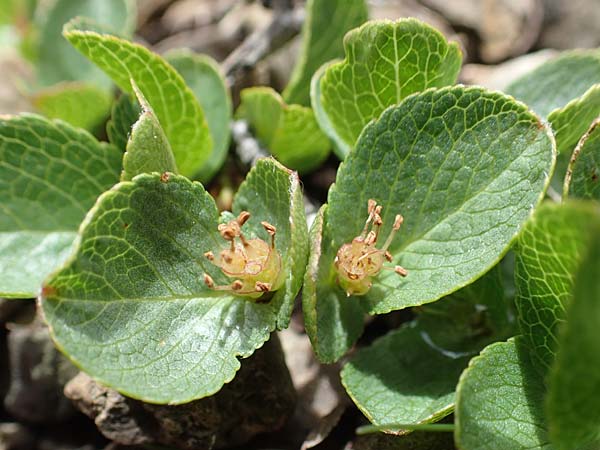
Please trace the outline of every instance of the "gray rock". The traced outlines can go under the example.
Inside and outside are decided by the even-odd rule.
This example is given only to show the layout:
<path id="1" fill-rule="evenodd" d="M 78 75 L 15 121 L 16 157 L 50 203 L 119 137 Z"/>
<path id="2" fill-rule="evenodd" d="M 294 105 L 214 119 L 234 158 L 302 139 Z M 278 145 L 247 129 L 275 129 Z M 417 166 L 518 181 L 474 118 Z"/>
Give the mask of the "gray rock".
<path id="1" fill-rule="evenodd" d="M 545 10 L 544 25 L 538 44 L 540 48 L 548 47 L 558 49 L 581 48 L 594 48 L 600 46 L 600 5 L 598 0 L 543 0 Z"/>
<path id="2" fill-rule="evenodd" d="M 46 327 L 36 321 L 30 325 L 12 325 L 8 337 L 8 347 L 10 374 L 9 388 L 4 401 L 5 409 L 17 419 L 29 422 L 54 422 L 63 420 L 72 415 L 75 410 L 62 393 L 65 383 L 76 374 L 77 370 L 55 348 L 51 341 Z"/>
<path id="3" fill-rule="evenodd" d="M 79 409 L 94 420 L 99 430 L 108 438 L 122 445 L 152 444 L 169 446 L 183 450 L 220 448 L 242 444 L 258 433 L 275 430 L 282 426 L 295 408 L 295 393 L 277 336 L 273 334 L 270 340 L 250 358 L 242 361 L 242 366 L 233 381 L 225 386 L 213 396 L 176 406 L 147 404 L 124 396 L 114 390 L 104 387 L 81 372 L 65 386 L 65 395 L 72 400 Z"/>
<path id="4" fill-rule="evenodd" d="M 4 423 L 0 423 L 0 450 L 31 450 L 34 446 L 35 442 L 33 434 L 28 428 L 21 424 L 9 422 Z"/>

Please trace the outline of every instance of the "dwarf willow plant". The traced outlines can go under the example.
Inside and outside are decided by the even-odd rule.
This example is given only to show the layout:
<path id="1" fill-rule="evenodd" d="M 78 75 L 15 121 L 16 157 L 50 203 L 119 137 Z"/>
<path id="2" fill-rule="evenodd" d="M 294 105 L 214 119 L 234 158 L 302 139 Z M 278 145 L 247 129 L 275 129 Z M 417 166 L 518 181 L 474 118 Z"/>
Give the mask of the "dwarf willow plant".
<path id="1" fill-rule="evenodd" d="M 600 154 L 600 55 L 597 50 L 568 52 L 513 83 L 505 93 L 456 84 L 462 61 L 460 49 L 432 27 L 413 19 L 368 22 L 364 0 L 308 0 L 300 60 L 282 96 L 268 87 L 244 89 L 236 117 L 247 121 L 259 142 L 276 157 L 258 161 L 239 188 L 231 212 L 220 212 L 202 184 L 219 172 L 230 144 L 231 99 L 216 63 L 184 49 L 160 56 L 133 42 L 105 27 L 107 16 L 71 20 L 73 12 L 103 16 L 90 0 L 75 3 L 58 0 L 47 24 L 50 40 L 60 19 L 66 41 L 87 58 L 84 75 L 70 71 L 79 55 L 60 50 L 56 65 L 65 67 L 63 78 L 43 69 L 47 55 L 40 59 L 40 90 L 34 94 L 42 116 L 31 114 L 0 118 L 0 296 L 14 298 L 37 296 L 55 343 L 79 368 L 126 395 L 150 402 L 177 404 L 212 395 L 233 378 L 241 363 L 266 341 L 272 331 L 287 327 L 300 288 L 306 329 L 318 358 L 325 363 L 337 362 L 353 347 L 363 332 L 365 316 L 412 308 L 411 320 L 348 357 L 340 375 L 348 394 L 376 429 L 401 436 L 414 429 L 452 430 L 459 449 L 593 449 L 600 442 L 598 362 L 600 218 L 598 181 Z M 299 174 L 317 169 L 332 150 L 342 160 L 335 182 L 308 233 Z M 108 9 L 127 25 L 133 4 L 114 0 Z M 105 143 L 83 130 L 107 119 Z M 434 424 L 454 411 L 454 424 Z M 115 101 L 109 93 L 113 82 L 122 92 Z M 552 179 L 551 199 L 544 200 Z"/>

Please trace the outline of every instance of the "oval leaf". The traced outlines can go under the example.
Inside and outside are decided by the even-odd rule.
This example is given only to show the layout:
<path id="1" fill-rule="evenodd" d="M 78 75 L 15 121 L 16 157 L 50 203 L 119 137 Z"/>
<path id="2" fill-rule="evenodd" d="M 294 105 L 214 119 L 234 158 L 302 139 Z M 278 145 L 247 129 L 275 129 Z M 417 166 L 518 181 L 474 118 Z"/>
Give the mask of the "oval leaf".
<path id="1" fill-rule="evenodd" d="M 310 105 L 310 84 L 312 75 L 320 66 L 328 61 L 343 57 L 343 37 L 351 29 L 359 26 L 368 19 L 368 10 L 365 0 L 308 0 L 305 7 L 306 15 L 302 30 L 302 48 L 299 59 L 294 68 L 291 78 L 282 95 L 288 104 Z"/>
<path id="2" fill-rule="evenodd" d="M 358 143 L 338 172 L 336 182 L 330 191 L 324 234 L 331 236 L 333 243 L 321 252 L 318 278 L 326 280 L 333 295 L 317 297 L 316 302 L 360 302 L 372 313 L 378 314 L 434 301 L 470 283 L 491 268 L 504 254 L 523 223 L 543 196 L 552 171 L 555 154 L 554 142 L 549 129 L 521 104 L 506 96 L 476 88 L 455 87 L 429 91 L 409 97 L 401 105 L 390 108 L 375 122 L 366 127 Z M 382 242 L 389 233 L 396 214 L 404 215 L 404 224 L 389 248 L 394 257 L 393 261 L 408 270 L 408 277 L 402 278 L 392 271 L 379 273 L 371 290 L 363 297 L 346 297 L 344 290 L 337 285 L 332 253 L 361 233 L 367 215 L 366 208 L 368 199 L 374 199 L 383 206 Z"/>
<path id="3" fill-rule="evenodd" d="M 171 145 L 179 169 L 182 175 L 191 176 L 196 174 L 207 160 L 212 150 L 213 142 L 201 107 L 193 93 L 176 70 L 162 58 L 142 46 L 111 35 L 88 30 L 82 21 L 74 20 L 66 25 L 63 34 L 70 43 L 105 72 L 123 91 L 132 94 L 131 79 L 137 85 L 152 107 Z"/>
<path id="4" fill-rule="evenodd" d="M 545 391 L 543 380 L 531 364 L 526 343 L 519 337 L 507 341 L 493 344 L 485 348 L 479 357 L 473 358 L 468 367 L 463 373 L 458 384 L 455 414 L 455 440 L 458 447 L 463 450 L 513 450 L 518 449 L 551 450 L 543 416 L 543 403 Z"/>
<path id="5" fill-rule="evenodd" d="M 550 438 L 557 450 L 568 450 L 578 448 L 588 444 L 596 444 L 591 448 L 597 448 L 600 443 L 600 402 L 600 345 L 598 339 L 598 331 L 600 327 L 600 241 L 600 215 L 597 215 L 592 231 L 592 241 L 586 250 L 586 254 L 575 277 L 572 303 L 567 309 L 567 321 L 559 336 L 556 359 L 549 374 L 548 382 L 547 415 Z"/>
<path id="6" fill-rule="evenodd" d="M 271 88 L 264 87 L 246 88 L 241 93 L 241 104 L 235 116 L 246 119 L 261 143 L 280 161 L 285 165 L 302 173 L 311 171 L 320 166 L 329 154 L 330 148 L 329 141 L 319 128 L 312 110 L 298 105 L 286 105 L 280 95 Z"/>
<path id="7" fill-rule="evenodd" d="M 306 240 L 301 241 L 303 212 L 297 205 L 299 186 L 297 177 L 273 161 L 263 160 L 255 167 L 238 195 L 235 208 L 245 208 L 251 202 L 252 217 L 247 226 L 251 235 L 269 240 L 259 221 L 266 220 L 277 227 L 276 248 L 280 250 L 286 276 L 284 284 L 269 301 L 260 302 L 205 287 L 203 273 L 209 273 L 220 284 L 227 283 L 226 277 L 202 255 L 208 250 L 217 251 L 228 245 L 217 232 L 218 214 L 214 201 L 199 184 L 178 176 L 141 175 L 128 182 L 121 183 L 101 197 L 82 227 L 76 252 L 65 268 L 47 282 L 41 304 L 56 344 L 77 365 L 103 383 L 135 398 L 155 403 L 182 403 L 213 394 L 232 378 L 240 365 L 238 357 L 247 357 L 266 340 L 277 325 L 286 325 L 304 268 Z"/>
<path id="8" fill-rule="evenodd" d="M 36 115 L 24 114 L 20 116 L 0 118 L 0 274 L 0 297 L 35 297 L 41 287 L 43 279 L 63 262 L 68 255 L 80 223 L 99 195 L 117 182 L 121 164 L 121 153 L 114 147 L 100 143 L 90 134 L 59 121 L 54 122 Z"/>
<path id="9" fill-rule="evenodd" d="M 543 205 L 526 225 L 518 239 L 516 247 L 515 276 L 517 290 L 516 301 L 519 322 L 524 338 L 531 347 L 535 366 L 544 375 L 553 362 L 556 348 L 558 325 L 565 321 L 565 309 L 571 301 L 574 275 L 590 242 L 590 226 L 596 222 L 598 213 L 593 206 L 575 203 L 567 204 L 562 205 L 550 204 Z"/>
<path id="10" fill-rule="evenodd" d="M 58 0 L 53 2 L 47 15 L 43 15 L 43 21 L 40 25 L 40 33 L 37 51 L 39 58 L 36 65 L 38 70 L 38 82 L 45 87 L 64 81 L 81 81 L 90 82 L 104 88 L 109 88 L 111 84 L 108 78 L 70 46 L 61 35 L 64 24 L 78 15 L 92 19 L 100 24 L 108 25 L 121 32 L 127 37 L 131 36 L 135 28 L 136 16 L 135 2 L 131 0 Z"/>
<path id="11" fill-rule="evenodd" d="M 45 116 L 52 119 L 61 119 L 76 127 L 85 129 L 93 132 L 106 118 L 109 112 L 112 100 L 112 95 L 104 89 L 99 88 L 92 84 L 81 82 L 65 82 L 37 92 L 32 99 L 34 106 Z"/>
<path id="12" fill-rule="evenodd" d="M 342 62 L 330 65 L 323 74 L 320 82 L 321 106 L 327 115 L 335 133 L 348 147 L 353 148 L 359 135 L 366 124 L 380 115 L 388 106 L 396 104 L 411 94 L 433 87 L 439 87 L 454 84 L 461 66 L 461 53 L 456 43 L 448 43 L 441 33 L 428 25 L 415 19 L 401 19 L 396 22 L 384 21 L 369 22 L 347 34 L 344 40 L 346 59 Z M 330 132 L 329 127 L 323 127 L 326 133 Z"/>
<path id="13" fill-rule="evenodd" d="M 224 163 L 230 144 L 230 131 L 232 108 L 230 93 L 223 76 L 217 63 L 210 57 L 182 49 L 172 51 L 165 54 L 165 58 L 179 73 L 193 92 L 206 115 L 206 119 L 213 141 L 213 148 L 209 158 L 197 174 L 198 179 L 204 183 L 210 181 Z"/>

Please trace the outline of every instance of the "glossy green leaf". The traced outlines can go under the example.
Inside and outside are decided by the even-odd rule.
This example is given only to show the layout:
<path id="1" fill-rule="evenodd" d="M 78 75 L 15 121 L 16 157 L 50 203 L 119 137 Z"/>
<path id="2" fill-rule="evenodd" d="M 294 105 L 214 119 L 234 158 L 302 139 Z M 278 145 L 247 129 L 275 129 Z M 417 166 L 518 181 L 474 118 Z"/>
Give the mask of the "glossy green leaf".
<path id="1" fill-rule="evenodd" d="M 107 116 L 110 110 L 112 99 L 112 95 L 107 91 L 92 84 L 81 82 L 64 82 L 37 92 L 33 97 L 33 103 L 42 114 L 51 119 L 61 119 L 76 127 L 94 131 L 103 121 Z"/>
<path id="2" fill-rule="evenodd" d="M 99 70 L 75 51 L 61 35 L 63 25 L 76 16 L 82 16 L 92 19 L 101 24 L 107 25 L 129 37 L 134 32 L 136 16 L 135 2 L 128 0 L 57 0 L 43 18 L 40 28 L 39 42 L 37 51 L 39 59 L 37 63 L 38 75 L 38 82 L 43 86 L 49 86 L 62 81 L 83 81 L 92 83 L 105 88 L 110 87 L 110 80 Z"/>
<path id="3" fill-rule="evenodd" d="M 600 50 L 572 50 L 564 53 L 556 58 L 551 60 L 510 84 L 505 91 L 525 103 L 542 117 L 547 117 L 558 108 L 562 108 L 570 102 L 586 93 L 590 87 L 600 82 Z"/>
<path id="4" fill-rule="evenodd" d="M 131 79 L 137 85 L 152 107 L 171 145 L 180 173 L 186 176 L 193 176 L 200 170 L 211 154 L 213 143 L 202 109 L 195 96 L 179 74 L 161 57 L 142 46 L 111 35 L 86 30 L 87 24 L 75 20 L 66 25 L 63 34 L 71 44 L 108 74 L 123 91 L 132 94 Z"/>
<path id="5" fill-rule="evenodd" d="M 44 278 L 56 268 L 68 255 L 78 227 L 83 218 L 98 196 L 117 182 L 121 163 L 121 154 L 113 147 L 100 143 L 85 131 L 74 128 L 63 122 L 53 122 L 39 116 L 26 114 L 15 117 L 0 118 L 0 274 L 0 297 L 36 297 Z"/>
<path id="6" fill-rule="evenodd" d="M 550 437 L 551 441 L 557 450 L 571 450 L 592 443 L 596 449 L 600 444 L 600 342 L 598 335 L 600 323 L 600 214 L 597 216 L 591 231 L 593 237 L 592 241 L 585 250 L 586 255 L 582 260 L 580 267 L 576 274 L 572 301 L 567 310 L 567 322 L 559 335 L 556 359 L 549 374 L 547 406 L 546 412 Z"/>
<path id="7" fill-rule="evenodd" d="M 324 233 L 332 243 L 322 250 L 313 276 L 320 289 L 333 295 L 321 295 L 305 289 L 305 297 L 315 296 L 309 303 L 318 309 L 338 308 L 324 304 L 333 302 L 345 305 L 360 302 L 370 313 L 377 314 L 432 302 L 467 285 L 491 268 L 503 255 L 533 209 L 543 196 L 553 168 L 555 149 L 550 130 L 521 104 L 504 95 L 477 88 L 454 87 L 428 91 L 410 97 L 398 106 L 390 108 L 375 122 L 366 127 L 355 148 L 338 171 L 336 182 L 329 192 L 329 205 L 324 218 Z M 383 207 L 382 241 L 388 236 L 396 213 L 404 215 L 404 224 L 389 248 L 393 256 L 393 263 L 407 268 L 408 276 L 403 278 L 391 271 L 382 271 L 377 277 L 371 290 L 363 297 L 346 298 L 345 292 L 336 282 L 336 272 L 332 263 L 337 249 L 360 234 L 367 216 L 367 202 L 375 198 Z M 320 341 L 322 345 L 335 346 L 339 344 Z M 323 319 L 320 324 L 335 327 Z"/>
<path id="8" fill-rule="evenodd" d="M 346 57 L 344 61 L 330 65 L 320 77 L 320 104 L 338 138 L 330 137 L 344 142 L 349 148 L 353 148 L 359 135 L 366 124 L 378 117 L 388 106 L 397 104 L 409 95 L 433 87 L 440 87 L 454 84 L 461 66 L 461 53 L 456 43 L 448 43 L 441 33 L 416 19 L 401 19 L 396 22 L 384 21 L 369 22 L 347 34 L 344 40 Z M 322 129 L 330 135 L 331 130 L 326 126 Z"/>
<path id="9" fill-rule="evenodd" d="M 280 161 L 286 166 L 303 173 L 313 170 L 320 166 L 327 157 L 330 150 L 330 144 L 328 139 L 321 131 L 310 108 L 303 107 L 299 105 L 286 105 L 280 95 L 272 89 L 267 87 L 256 87 L 243 90 L 241 94 L 241 104 L 235 115 L 246 120 L 261 143 Z"/>
<path id="10" fill-rule="evenodd" d="M 134 89 L 139 102 L 142 108 L 142 112 L 138 120 L 133 126 L 129 140 L 126 147 L 126 152 L 123 156 L 123 170 L 121 174 L 121 181 L 130 181 L 137 175 L 144 173 L 150 173 L 155 172 L 162 173 L 166 172 L 177 173 L 177 169 L 174 157 L 168 141 L 151 107 L 141 93 L 134 84 Z"/>
<path id="11" fill-rule="evenodd" d="M 454 393 L 460 374 L 471 358 L 488 344 L 495 341 L 505 339 L 513 334 L 508 306 L 504 301 L 499 269 L 495 268 L 478 281 L 435 303 L 419 308 L 419 314 L 414 322 L 394 331 L 353 355 L 342 371 L 342 381 L 351 398 L 374 425 L 383 425 L 395 423 L 414 424 L 434 422 L 453 411 L 454 405 Z"/>
<path id="12" fill-rule="evenodd" d="M 206 120 L 213 140 L 213 148 L 209 158 L 199 171 L 197 177 L 204 183 L 210 181 L 224 163 L 229 148 L 231 135 L 230 131 L 232 107 L 230 93 L 223 76 L 217 63 L 211 58 L 205 55 L 197 54 L 187 50 L 176 50 L 166 53 L 165 58 L 179 73 L 194 93 L 206 116 Z"/>
<path id="13" fill-rule="evenodd" d="M 468 367 L 463 373 L 458 384 L 455 414 L 455 440 L 458 448 L 462 450 L 514 450 L 518 449 L 541 450 L 551 450 L 552 446 L 548 443 L 547 432 L 543 415 L 543 405 L 545 390 L 543 379 L 532 365 L 527 344 L 520 336 L 507 342 L 495 343 L 484 349 L 480 356 L 473 358 Z"/>
<path id="14" fill-rule="evenodd" d="M 125 151 L 133 125 L 138 119 L 141 113 L 140 105 L 127 94 L 122 94 L 113 104 L 111 112 L 111 117 L 106 126 L 106 131 L 110 142 L 122 151 Z"/>
<path id="15" fill-rule="evenodd" d="M 285 101 L 290 104 L 310 105 L 310 88 L 311 78 L 315 71 L 324 63 L 344 56 L 343 37 L 351 29 L 359 26 L 368 19 L 368 10 L 365 0 L 308 0 L 305 7 L 306 15 L 302 31 L 302 47 L 299 59 L 294 68 L 291 78 L 282 95 Z"/>
<path id="16" fill-rule="evenodd" d="M 577 203 L 563 205 L 551 204 L 542 205 L 525 227 L 517 242 L 515 274 L 517 290 L 516 303 L 519 321 L 524 338 L 532 348 L 532 357 L 537 368 L 544 374 L 554 359 L 557 339 L 557 326 L 565 320 L 565 309 L 572 298 L 573 278 L 590 240 L 589 228 L 595 223 L 599 213 L 591 206 Z"/>
<path id="17" fill-rule="evenodd" d="M 600 200 L 600 120 L 596 120 L 585 135 L 581 139 L 573 154 L 567 171 L 567 175 L 565 179 L 563 195 L 565 197 Z"/>
<path id="18" fill-rule="evenodd" d="M 240 365 L 238 357 L 248 357 L 268 339 L 271 331 L 288 323 L 294 297 L 297 293 L 306 262 L 306 228 L 298 177 L 272 160 L 261 160 L 251 172 L 237 195 L 233 212 L 246 207 L 253 216 L 243 228 L 248 236 L 270 239 L 260 222 L 265 220 L 277 227 L 276 246 L 282 257 L 285 282 L 271 297 L 256 301 L 227 292 L 210 290 L 203 282 L 204 273 L 210 274 L 218 285 L 232 282 L 202 255 L 209 250 L 217 253 L 227 245 L 217 230 L 218 212 L 214 201 L 200 184 L 179 176 L 139 175 L 130 182 L 122 182 L 100 198 L 82 227 L 75 254 L 64 268 L 46 283 L 42 307 L 56 344 L 77 365 L 103 383 L 132 397 L 155 403 L 183 403 L 213 394 L 233 378 Z"/>

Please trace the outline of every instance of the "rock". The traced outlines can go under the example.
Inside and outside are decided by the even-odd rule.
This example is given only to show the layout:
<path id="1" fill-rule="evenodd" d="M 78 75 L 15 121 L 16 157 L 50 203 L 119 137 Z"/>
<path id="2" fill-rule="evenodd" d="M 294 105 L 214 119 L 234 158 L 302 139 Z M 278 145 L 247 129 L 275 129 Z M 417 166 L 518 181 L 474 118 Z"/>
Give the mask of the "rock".
<path id="1" fill-rule="evenodd" d="M 47 328 L 38 321 L 34 321 L 31 325 L 12 325 L 8 337 L 8 348 L 10 371 L 10 382 L 8 392 L 4 400 L 4 404 L 7 411 L 19 420 L 30 422 L 54 422 L 63 420 L 73 415 L 74 409 L 68 400 L 62 394 L 64 384 L 78 372 L 56 349 L 50 339 Z"/>
<path id="2" fill-rule="evenodd" d="M 0 423 L 0 450 L 31 450 L 34 446 L 35 442 L 32 431 L 22 424 L 16 423 L 8 422 L 6 423 Z"/>
<path id="3" fill-rule="evenodd" d="M 487 63 L 494 63 L 523 53 L 530 49 L 536 42 L 541 30 L 544 15 L 541 0 L 457 0 L 450 2 L 446 0 L 419 0 L 425 5 L 444 16 L 455 27 L 470 29 L 476 33 L 480 40 L 479 49 L 479 54 L 482 60 Z"/>
<path id="4" fill-rule="evenodd" d="M 552 58 L 558 55 L 558 51 L 547 49 L 521 56 L 497 65 L 466 64 L 463 68 L 459 78 L 460 82 L 466 84 L 483 86 L 489 89 L 496 90 L 503 90 L 512 82 L 518 78 L 531 71 Z"/>
<path id="5" fill-rule="evenodd" d="M 184 450 L 221 448 L 244 443 L 256 434 L 281 428 L 295 407 L 295 393 L 277 336 L 273 334 L 270 340 L 250 358 L 242 361 L 242 366 L 233 381 L 225 386 L 213 396 L 176 406 L 149 404 L 123 396 L 116 391 L 98 384 L 85 374 L 81 373 L 68 383 L 65 389 L 65 395 L 72 400 L 79 409 L 94 420 L 99 430 L 108 438 L 121 445 L 138 445 L 143 444 L 164 445 Z"/>
<path id="6" fill-rule="evenodd" d="M 543 48 L 547 47 L 558 49 L 581 48 L 594 48 L 600 46 L 600 5 L 597 0 L 543 0 L 545 12 L 544 19 L 544 26 L 537 46 Z"/>

